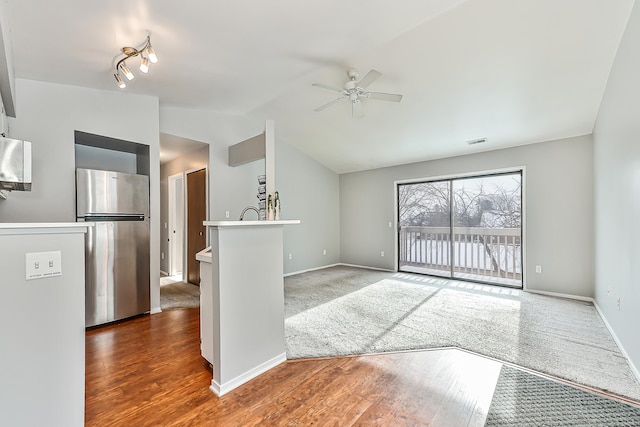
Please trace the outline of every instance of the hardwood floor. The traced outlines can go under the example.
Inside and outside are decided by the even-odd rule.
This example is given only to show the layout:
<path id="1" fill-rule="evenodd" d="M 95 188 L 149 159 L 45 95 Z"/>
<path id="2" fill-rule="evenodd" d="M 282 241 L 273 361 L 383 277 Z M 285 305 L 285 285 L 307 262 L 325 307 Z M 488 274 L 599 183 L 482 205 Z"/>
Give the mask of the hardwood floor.
<path id="1" fill-rule="evenodd" d="M 88 331 L 86 335 L 86 395 L 85 426 L 152 426 L 186 425 L 190 426 L 311 425 L 376 425 L 483 426 L 502 364 L 455 349 L 288 361 L 218 399 L 209 389 L 212 373 L 207 363 L 199 354 L 199 313 L 197 308 L 171 310 Z"/>

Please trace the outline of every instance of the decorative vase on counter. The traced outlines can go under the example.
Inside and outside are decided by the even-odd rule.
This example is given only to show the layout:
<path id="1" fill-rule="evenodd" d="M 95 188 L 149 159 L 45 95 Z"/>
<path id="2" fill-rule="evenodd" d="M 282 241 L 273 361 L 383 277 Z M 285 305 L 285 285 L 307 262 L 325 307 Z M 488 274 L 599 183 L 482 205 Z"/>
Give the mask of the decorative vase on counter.
<path id="1" fill-rule="evenodd" d="M 278 191 L 275 192 L 274 203 L 274 219 L 276 220 L 280 220 L 280 206 L 281 208 L 280 202 L 279 195 Z"/>
<path id="2" fill-rule="evenodd" d="M 273 199 L 271 194 L 269 194 L 267 200 L 267 220 L 274 220 L 275 216 Z"/>

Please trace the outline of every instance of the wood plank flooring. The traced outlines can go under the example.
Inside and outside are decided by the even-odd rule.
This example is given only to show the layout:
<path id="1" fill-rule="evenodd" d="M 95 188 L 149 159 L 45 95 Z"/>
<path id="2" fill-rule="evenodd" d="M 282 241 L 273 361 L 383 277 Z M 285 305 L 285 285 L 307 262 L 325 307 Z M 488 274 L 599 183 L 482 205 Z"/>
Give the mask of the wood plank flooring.
<path id="1" fill-rule="evenodd" d="M 88 331 L 86 335 L 86 389 L 85 426 L 240 426 L 269 425 L 304 426 L 314 425 L 329 426 L 369 425 L 374 426 L 483 426 L 500 370 L 501 363 L 454 349 L 288 361 L 218 399 L 209 389 L 213 373 L 207 363 L 199 354 L 199 310 L 194 308 L 171 310 Z"/>

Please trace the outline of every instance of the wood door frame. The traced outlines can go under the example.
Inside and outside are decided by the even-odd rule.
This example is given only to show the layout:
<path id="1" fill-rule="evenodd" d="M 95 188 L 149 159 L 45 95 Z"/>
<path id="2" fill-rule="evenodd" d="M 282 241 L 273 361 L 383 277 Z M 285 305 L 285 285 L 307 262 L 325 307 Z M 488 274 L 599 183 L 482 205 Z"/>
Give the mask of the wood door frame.
<path id="1" fill-rule="evenodd" d="M 186 225 L 185 221 L 186 209 L 185 193 L 186 187 L 186 177 L 184 171 L 168 176 L 168 202 L 169 246 L 168 250 L 169 260 L 169 268 L 168 274 L 172 277 L 175 273 L 175 261 L 178 257 L 182 260 L 181 277 L 183 281 L 185 277 L 184 258 L 186 238 L 185 240 Z M 176 200 L 175 185 L 177 180 L 181 180 L 182 196 L 181 200 Z M 181 228 L 182 239 L 178 248 L 176 244 L 177 240 L 172 235 L 172 230 Z M 175 216 L 175 211 L 182 209 L 182 224 L 177 224 L 177 220 Z"/>
<path id="2" fill-rule="evenodd" d="M 207 165 L 201 167 L 190 169 L 183 171 L 184 177 L 185 213 L 184 211 L 185 225 L 185 229 L 184 233 L 185 243 L 183 250 L 183 281 L 187 282 L 188 278 L 188 256 L 187 252 L 188 226 L 188 182 L 187 175 L 196 172 L 203 170 L 205 171 L 205 214 L 206 218 L 209 218 L 209 171 Z M 205 246 L 209 246 L 209 236 L 206 232 L 205 238 L 206 244 Z"/>

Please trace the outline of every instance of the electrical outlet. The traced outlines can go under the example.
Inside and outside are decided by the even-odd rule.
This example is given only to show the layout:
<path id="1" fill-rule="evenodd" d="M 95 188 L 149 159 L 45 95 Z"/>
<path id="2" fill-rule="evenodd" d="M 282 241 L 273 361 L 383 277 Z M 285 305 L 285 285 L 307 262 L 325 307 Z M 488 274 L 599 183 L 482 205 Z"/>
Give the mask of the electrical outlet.
<path id="1" fill-rule="evenodd" d="M 621 309 L 621 300 L 619 296 L 617 299 L 617 308 L 619 312 Z"/>
<path id="2" fill-rule="evenodd" d="M 226 219 L 230 218 L 230 213 L 231 212 L 227 211 L 225 213 L 225 218 L 228 218 Z"/>
<path id="3" fill-rule="evenodd" d="M 62 275 L 61 262 L 61 251 L 53 251 L 49 252 L 29 253 L 25 253 L 26 280 L 60 276 Z"/>
<path id="4" fill-rule="evenodd" d="M 535 268 L 535 272 L 539 274 L 542 273 L 542 266 L 540 265 L 536 265 Z"/>
<path id="5" fill-rule="evenodd" d="M 388 227 L 391 228 L 392 228 L 392 222 L 390 222 L 392 221 L 388 222 Z"/>
<path id="6" fill-rule="evenodd" d="M 323 249 L 323 255 L 326 255 L 327 253 L 326 249 Z"/>
<path id="7" fill-rule="evenodd" d="M 288 256 L 289 260 L 292 260 L 292 255 L 290 252 Z"/>
<path id="8" fill-rule="evenodd" d="M 381 251 L 380 254 L 381 257 L 384 257 L 385 256 L 385 252 L 383 251 Z"/>

